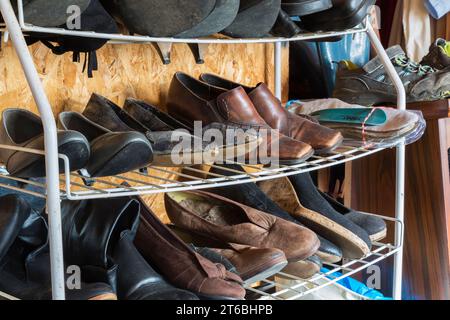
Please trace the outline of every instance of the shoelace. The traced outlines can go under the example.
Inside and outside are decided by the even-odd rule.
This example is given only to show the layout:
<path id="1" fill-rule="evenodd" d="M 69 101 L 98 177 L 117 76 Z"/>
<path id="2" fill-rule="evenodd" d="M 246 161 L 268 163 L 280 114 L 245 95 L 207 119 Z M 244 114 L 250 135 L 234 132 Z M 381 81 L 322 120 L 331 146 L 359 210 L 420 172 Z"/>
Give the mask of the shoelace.
<path id="1" fill-rule="evenodd" d="M 409 72 L 413 73 L 417 73 L 421 76 L 424 76 L 436 72 L 436 70 L 430 66 L 426 65 L 422 65 L 413 61 L 405 55 L 403 54 L 399 54 L 401 55 L 397 55 L 394 59 L 395 64 L 404 68 Z"/>

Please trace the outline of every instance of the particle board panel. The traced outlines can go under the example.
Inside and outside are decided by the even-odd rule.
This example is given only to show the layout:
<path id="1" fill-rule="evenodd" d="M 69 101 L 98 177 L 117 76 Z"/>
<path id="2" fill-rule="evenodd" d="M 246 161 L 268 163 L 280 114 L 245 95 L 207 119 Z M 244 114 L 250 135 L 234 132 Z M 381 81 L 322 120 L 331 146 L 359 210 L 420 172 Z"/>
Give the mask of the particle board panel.
<path id="1" fill-rule="evenodd" d="M 59 112 L 69 110 L 82 111 L 93 92 L 103 95 L 121 105 L 127 97 L 135 97 L 164 108 L 168 90 L 173 74 L 178 71 L 183 71 L 195 76 L 203 72 L 212 72 L 248 85 L 253 85 L 264 81 L 274 88 L 273 44 L 209 45 L 203 66 L 196 64 L 193 55 L 186 44 L 174 44 L 172 52 L 172 64 L 163 65 L 153 45 L 107 45 L 98 51 L 99 71 L 94 73 L 94 78 L 90 79 L 82 71 L 82 64 L 73 64 L 71 53 L 59 56 L 52 54 L 50 50 L 41 44 L 34 44 L 30 49 L 40 76 L 56 117 Z M 38 112 L 18 60 L 11 44 L 4 45 L 0 53 L 0 110 L 11 107 L 19 107 Z M 162 195 L 144 197 L 159 216 L 165 219 L 165 214 Z M 288 86 L 288 49 L 283 50 L 283 91 L 287 100 Z"/>

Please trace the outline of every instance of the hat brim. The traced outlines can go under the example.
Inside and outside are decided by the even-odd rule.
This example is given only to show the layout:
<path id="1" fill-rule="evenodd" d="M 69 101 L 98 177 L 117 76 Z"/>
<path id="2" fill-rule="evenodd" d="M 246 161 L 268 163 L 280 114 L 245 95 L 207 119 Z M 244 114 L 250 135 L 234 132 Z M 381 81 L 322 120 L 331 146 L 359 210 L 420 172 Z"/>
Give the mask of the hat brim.
<path id="1" fill-rule="evenodd" d="M 91 0 L 57 0 L 53 1 L 49 0 L 29 0 L 24 2 L 24 18 L 26 23 L 42 27 L 55 27 L 63 25 L 67 23 L 68 19 L 76 17 L 76 11 L 71 11 L 69 10 L 71 6 L 77 6 L 79 9 L 79 14 L 85 11 L 89 5 Z"/>

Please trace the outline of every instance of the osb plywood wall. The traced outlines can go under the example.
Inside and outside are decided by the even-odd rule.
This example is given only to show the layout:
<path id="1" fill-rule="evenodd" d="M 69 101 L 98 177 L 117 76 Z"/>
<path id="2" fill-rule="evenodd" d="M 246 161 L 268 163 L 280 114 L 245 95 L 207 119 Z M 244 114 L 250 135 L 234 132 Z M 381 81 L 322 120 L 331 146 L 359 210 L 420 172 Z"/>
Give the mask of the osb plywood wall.
<path id="1" fill-rule="evenodd" d="M 274 71 L 273 66 L 273 45 L 256 44 L 248 45 L 209 45 L 204 65 L 197 65 L 187 45 L 181 44 L 174 45 L 172 52 L 172 64 L 163 65 L 155 49 L 150 45 L 107 45 L 98 52 L 99 68 L 92 79 L 88 79 L 87 75 L 82 73 L 82 64 L 73 64 L 71 54 L 60 56 L 53 55 L 45 46 L 38 44 L 30 48 L 56 117 L 59 112 L 67 110 L 82 111 L 93 92 L 103 95 L 121 105 L 127 97 L 135 97 L 164 108 L 169 85 L 175 71 L 183 71 L 195 76 L 203 72 L 212 72 L 249 85 L 264 81 L 273 88 Z M 0 110 L 10 107 L 22 107 L 37 113 L 37 109 L 14 51 L 10 44 L 3 47 L 0 56 Z M 159 216 L 165 217 L 162 195 L 145 197 L 148 202 Z M 287 95 L 288 75 L 288 56 L 286 48 L 284 52 L 283 92 Z"/>

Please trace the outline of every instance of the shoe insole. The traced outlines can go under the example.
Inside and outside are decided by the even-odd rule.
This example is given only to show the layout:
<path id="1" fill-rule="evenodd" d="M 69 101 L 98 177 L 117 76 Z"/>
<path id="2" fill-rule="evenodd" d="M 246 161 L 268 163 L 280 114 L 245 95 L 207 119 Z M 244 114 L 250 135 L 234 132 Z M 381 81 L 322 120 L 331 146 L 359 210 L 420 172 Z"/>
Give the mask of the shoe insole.
<path id="1" fill-rule="evenodd" d="M 327 109 L 316 112 L 312 114 L 314 116 L 321 122 L 341 123 L 348 124 L 356 124 L 360 125 L 364 124 L 368 126 L 379 126 L 385 124 L 387 120 L 387 115 L 383 110 L 379 109 L 373 110 L 373 108 L 339 108 L 335 109 Z"/>
<path id="2" fill-rule="evenodd" d="M 225 226 L 235 225 L 247 222 L 245 218 L 237 214 L 236 213 L 236 208 L 221 201 L 211 198 L 207 198 L 197 195 L 186 193 L 176 193 L 171 195 L 172 199 L 178 202 L 182 206 L 204 219 L 214 224 Z"/>

